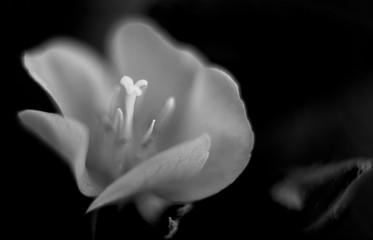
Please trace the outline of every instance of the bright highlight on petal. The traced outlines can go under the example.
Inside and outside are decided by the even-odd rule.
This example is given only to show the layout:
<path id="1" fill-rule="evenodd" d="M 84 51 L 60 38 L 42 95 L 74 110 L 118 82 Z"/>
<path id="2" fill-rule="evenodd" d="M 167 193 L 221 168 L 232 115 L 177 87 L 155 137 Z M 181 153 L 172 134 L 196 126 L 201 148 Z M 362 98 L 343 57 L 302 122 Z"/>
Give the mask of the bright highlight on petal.
<path id="1" fill-rule="evenodd" d="M 193 140 L 181 144 L 160 153 L 139 165 L 118 179 L 104 190 L 94 201 L 89 207 L 88 212 L 112 202 L 125 199 L 136 193 L 144 191 L 152 191 L 163 194 L 167 191 L 167 187 L 170 182 L 181 182 L 192 177 L 200 171 L 204 165 L 209 155 L 210 143 L 210 137 L 206 134 L 203 135 Z M 165 188 L 161 187 L 165 183 Z"/>

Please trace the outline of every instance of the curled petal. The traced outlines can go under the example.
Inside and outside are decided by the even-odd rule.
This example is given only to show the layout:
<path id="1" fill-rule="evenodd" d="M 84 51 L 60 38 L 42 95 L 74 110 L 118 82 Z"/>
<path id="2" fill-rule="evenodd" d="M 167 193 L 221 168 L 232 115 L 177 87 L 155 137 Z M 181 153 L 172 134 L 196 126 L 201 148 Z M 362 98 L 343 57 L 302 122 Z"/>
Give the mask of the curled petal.
<path id="1" fill-rule="evenodd" d="M 240 98 L 238 86 L 228 74 L 221 70 L 214 68 L 208 68 L 200 72 L 194 84 L 190 98 L 188 107 L 184 109 L 183 120 L 180 124 L 182 131 L 177 136 L 176 142 L 197 136 L 203 132 L 207 132 L 211 138 L 211 146 L 209 159 L 201 172 L 194 178 L 187 182 L 180 188 L 175 190 L 174 194 L 169 194 L 167 199 L 175 201 L 191 201 L 200 199 L 211 195 L 223 189 L 237 178 L 249 162 L 254 141 L 254 135 L 247 117 L 243 101 Z"/>
<path id="2" fill-rule="evenodd" d="M 171 97 L 175 97 L 177 106 L 175 110 L 174 119 L 176 123 L 189 96 L 193 80 L 196 74 L 202 67 L 202 66 L 195 54 L 193 54 L 190 48 L 175 48 L 171 40 L 155 26 L 151 24 L 143 22 L 130 22 L 126 23 L 121 23 L 119 28 L 114 28 L 113 35 L 109 44 L 109 51 L 114 62 L 121 74 L 130 76 L 134 79 L 146 79 L 148 82 L 147 92 L 143 95 L 142 110 L 137 116 L 140 121 L 156 118 L 158 113 L 166 102 Z"/>
<path id="3" fill-rule="evenodd" d="M 88 210 L 89 212 L 101 206 L 123 199 L 123 200 L 137 193 L 148 191 L 154 192 L 156 194 L 167 194 L 170 187 L 173 190 L 189 179 L 195 176 L 203 167 L 209 155 L 210 139 L 206 133 L 197 138 L 181 144 L 160 153 L 140 164 L 118 179 L 106 188 L 95 200 L 90 206 Z"/>
<path id="4" fill-rule="evenodd" d="M 55 101 L 64 116 L 76 119 L 84 123 L 89 127 L 92 122 L 93 116 L 109 104 L 111 87 L 109 77 L 103 63 L 99 59 L 93 52 L 81 45 L 73 42 L 60 40 L 51 42 L 40 48 L 26 53 L 23 58 L 24 66 L 36 82 L 41 85 L 44 89 Z"/>
<path id="5" fill-rule="evenodd" d="M 72 168 L 79 188 L 82 193 L 87 196 L 97 196 L 102 191 L 102 187 L 92 178 L 85 167 L 85 163 L 89 139 L 88 131 L 84 125 L 74 120 L 62 117 L 61 115 L 48 113 L 34 110 L 26 110 L 19 113 L 18 115 L 24 125 L 33 132 L 45 142 L 51 146 L 68 161 L 68 163 Z"/>

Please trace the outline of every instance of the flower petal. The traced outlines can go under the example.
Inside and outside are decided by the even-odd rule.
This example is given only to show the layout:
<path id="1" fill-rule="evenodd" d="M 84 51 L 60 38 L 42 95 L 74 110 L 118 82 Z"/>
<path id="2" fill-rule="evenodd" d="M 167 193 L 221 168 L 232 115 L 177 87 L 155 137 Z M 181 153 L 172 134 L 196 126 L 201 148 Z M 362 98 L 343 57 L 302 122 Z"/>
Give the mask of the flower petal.
<path id="1" fill-rule="evenodd" d="M 106 204 L 122 199 L 125 199 L 137 193 L 148 191 L 153 191 L 157 192 L 166 190 L 168 186 L 175 188 L 181 183 L 192 177 L 200 171 L 208 158 L 210 145 L 210 138 L 206 133 L 197 138 L 181 144 L 160 153 L 140 164 L 118 179 L 106 188 L 94 201 L 90 206 L 88 211 L 91 211 Z M 166 188 L 161 185 L 165 184 Z"/>
<path id="2" fill-rule="evenodd" d="M 203 66 L 195 53 L 189 47 L 175 48 L 171 40 L 155 26 L 149 23 L 139 22 L 121 23 L 115 30 L 110 42 L 109 49 L 114 62 L 121 74 L 131 76 L 134 80 L 145 79 L 149 82 L 146 92 L 143 96 L 142 110 L 137 116 L 140 121 L 148 121 L 158 117 L 157 115 L 169 97 L 175 97 L 176 107 L 174 116 L 176 121 L 189 97 L 192 84 L 196 74 Z"/>
<path id="3" fill-rule="evenodd" d="M 202 171 L 196 177 L 191 179 L 182 186 L 175 190 L 174 194 L 168 193 L 167 198 L 173 201 L 191 201 L 200 199 L 211 195 L 223 189 L 237 178 L 248 164 L 253 146 L 254 136 L 249 122 L 247 118 L 244 103 L 240 98 L 238 86 L 228 74 L 221 70 L 214 68 L 207 68 L 201 72 L 195 82 L 188 107 L 184 109 L 183 122 L 180 122 L 180 127 L 183 131 L 178 134 L 176 142 L 183 141 L 199 135 L 204 132 L 207 132 L 211 138 L 211 146 L 209 159 Z"/>
<path id="4" fill-rule="evenodd" d="M 80 191 L 87 196 L 97 196 L 102 191 L 102 187 L 92 179 L 85 166 L 85 162 L 89 139 L 88 131 L 85 126 L 77 121 L 65 118 L 60 115 L 33 110 L 26 110 L 19 113 L 18 115 L 24 125 L 30 130 L 36 134 L 45 142 L 51 146 L 68 161 L 74 172 Z"/>
<path id="5" fill-rule="evenodd" d="M 90 126 L 94 115 L 109 104 L 111 87 L 110 84 L 110 78 L 104 65 L 92 51 L 77 43 L 70 41 L 57 40 L 50 42 L 44 46 L 32 51 L 26 53 L 23 58 L 24 66 L 36 82 L 41 85 L 44 89 L 54 100 L 60 109 L 64 116 L 74 118 Z"/>

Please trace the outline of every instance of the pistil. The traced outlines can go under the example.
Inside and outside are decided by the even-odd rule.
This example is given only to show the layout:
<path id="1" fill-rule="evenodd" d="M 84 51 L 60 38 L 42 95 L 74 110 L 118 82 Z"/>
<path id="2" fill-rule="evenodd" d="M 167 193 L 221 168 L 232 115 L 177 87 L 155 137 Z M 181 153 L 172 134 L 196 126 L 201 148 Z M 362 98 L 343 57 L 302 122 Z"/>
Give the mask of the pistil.
<path id="1" fill-rule="evenodd" d="M 124 137 L 127 141 L 131 139 L 132 139 L 133 133 L 133 122 L 134 112 L 136 97 L 141 96 L 142 92 L 142 88 L 146 87 L 148 83 L 146 80 L 140 80 L 138 81 L 134 84 L 133 80 L 129 77 L 128 76 L 124 76 L 121 80 L 121 84 L 124 88 L 126 90 L 125 103 L 125 118 L 124 133 Z"/>

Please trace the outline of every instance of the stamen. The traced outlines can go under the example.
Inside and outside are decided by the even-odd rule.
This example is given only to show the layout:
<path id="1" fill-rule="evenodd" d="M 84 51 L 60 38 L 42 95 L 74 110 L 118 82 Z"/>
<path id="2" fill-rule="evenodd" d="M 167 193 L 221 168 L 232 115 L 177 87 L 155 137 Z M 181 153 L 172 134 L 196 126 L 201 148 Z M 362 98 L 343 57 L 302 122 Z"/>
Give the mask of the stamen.
<path id="1" fill-rule="evenodd" d="M 169 97 L 171 98 L 168 98 L 160 114 L 159 119 L 159 127 L 164 127 L 168 122 L 170 120 L 175 108 L 175 98 L 173 97 Z"/>
<path id="2" fill-rule="evenodd" d="M 157 120 L 153 119 L 150 126 L 146 132 L 143 138 L 142 143 L 143 146 L 147 145 L 150 140 L 151 142 L 151 139 L 150 138 L 153 132 L 155 123 L 156 121 Z"/>
<path id="3" fill-rule="evenodd" d="M 114 119 L 113 126 L 114 130 L 118 135 L 119 133 L 119 137 L 121 137 L 121 133 L 123 132 L 123 119 L 124 119 L 122 110 L 119 108 L 117 108 Z"/>
<path id="4" fill-rule="evenodd" d="M 147 86 L 148 82 L 145 80 L 140 80 L 138 81 L 134 84 L 133 80 L 129 77 L 127 76 L 123 76 L 120 82 L 121 84 L 125 89 L 127 94 L 125 98 L 125 102 L 126 112 L 125 116 L 126 118 L 124 130 L 124 138 L 128 140 L 132 138 L 133 132 L 132 134 L 132 129 L 134 113 L 135 103 L 136 97 L 141 95 L 142 93 L 142 88 L 146 86 Z"/>

